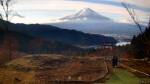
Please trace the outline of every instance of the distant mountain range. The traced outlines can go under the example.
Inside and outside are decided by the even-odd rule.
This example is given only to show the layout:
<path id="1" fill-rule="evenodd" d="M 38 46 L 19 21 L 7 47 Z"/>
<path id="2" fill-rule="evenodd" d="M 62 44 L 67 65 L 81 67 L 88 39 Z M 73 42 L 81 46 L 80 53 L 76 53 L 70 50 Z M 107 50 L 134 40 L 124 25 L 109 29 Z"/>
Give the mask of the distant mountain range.
<path id="1" fill-rule="evenodd" d="M 39 48 L 36 46 L 39 46 L 41 42 L 40 50 L 42 47 L 42 50 L 59 51 L 70 51 L 68 50 L 75 51 L 81 51 L 82 49 L 77 46 L 94 46 L 108 44 L 116 44 L 117 41 L 114 38 L 101 35 L 92 34 L 84 33 L 79 31 L 73 30 L 62 29 L 54 26 L 48 25 L 32 24 L 28 25 L 24 24 L 17 24 L 9 23 L 9 33 L 11 33 L 11 37 L 12 36 L 17 40 L 18 40 L 21 47 L 19 48 L 23 51 L 35 51 L 33 52 L 39 51 Z M 1 25 L 0 30 L 1 28 L 0 35 L 1 33 L 0 37 L 1 41 L 0 43 L 2 43 L 4 34 L 2 24 Z"/>
<path id="2" fill-rule="evenodd" d="M 60 18 L 61 22 L 55 23 L 50 23 L 50 25 L 52 25 L 66 29 L 73 29 L 88 33 L 99 34 L 115 35 L 120 36 L 118 37 L 123 36 L 123 37 L 121 38 L 128 37 L 131 39 L 133 35 L 137 35 L 139 32 L 139 30 L 136 25 L 132 24 L 122 23 L 116 22 L 110 19 L 109 18 L 102 15 L 101 15 L 93 10 L 89 8 L 84 8 L 86 9 L 83 9 L 76 13 L 62 18 Z M 145 29 L 143 26 L 143 30 Z M 119 40 L 117 36 L 116 39 L 118 39 Z M 124 38 L 127 39 L 129 38 Z"/>

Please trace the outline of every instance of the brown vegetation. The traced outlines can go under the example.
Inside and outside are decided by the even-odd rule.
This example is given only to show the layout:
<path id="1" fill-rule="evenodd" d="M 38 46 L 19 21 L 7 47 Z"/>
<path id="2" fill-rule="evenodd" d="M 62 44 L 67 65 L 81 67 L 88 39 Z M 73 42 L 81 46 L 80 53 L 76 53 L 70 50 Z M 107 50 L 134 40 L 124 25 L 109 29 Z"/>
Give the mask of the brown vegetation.
<path id="1" fill-rule="evenodd" d="M 16 81 L 21 82 L 18 84 L 23 84 L 26 82 L 28 83 L 39 84 L 37 83 L 41 84 L 45 83 L 47 84 L 58 81 L 65 82 L 69 82 L 73 81 L 80 82 L 93 82 L 102 78 L 106 75 L 107 71 L 106 72 L 106 67 L 104 59 L 97 57 L 75 57 L 67 58 L 63 56 L 53 55 L 43 55 L 41 56 L 28 56 L 20 58 L 19 58 L 8 63 L 4 66 L 0 68 L 0 74 L 1 74 L 0 78 L 0 82 L 6 84 L 13 84 L 14 80 L 16 83 Z"/>
<path id="2" fill-rule="evenodd" d="M 140 71 L 144 72 L 148 74 L 150 74 L 150 63 L 149 63 L 144 60 L 129 60 L 127 61 L 123 61 L 124 64 L 129 66 L 130 67 L 131 67 Z"/>

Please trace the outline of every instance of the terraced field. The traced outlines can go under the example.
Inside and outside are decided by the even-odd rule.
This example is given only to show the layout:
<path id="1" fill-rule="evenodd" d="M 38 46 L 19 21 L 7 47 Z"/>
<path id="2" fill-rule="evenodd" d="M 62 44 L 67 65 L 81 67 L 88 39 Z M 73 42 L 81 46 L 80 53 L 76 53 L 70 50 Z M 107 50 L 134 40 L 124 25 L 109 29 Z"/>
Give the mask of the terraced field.
<path id="1" fill-rule="evenodd" d="M 118 68 L 112 69 L 113 68 L 107 68 L 107 66 L 109 66 L 111 67 L 111 63 L 109 61 L 106 66 L 106 64 L 103 58 L 97 57 L 71 57 L 59 55 L 50 54 L 52 55 L 38 55 L 40 56 L 35 55 L 31 55 L 16 59 L 10 62 L 5 65 L 0 67 L 0 84 L 61 84 L 95 84 L 93 83 L 102 84 L 102 83 L 109 84 L 149 84 L 150 82 L 150 78 L 140 77 L 139 77 L 135 74 L 122 68 Z M 106 78 L 107 75 L 111 75 L 110 76 Z M 113 70 L 112 72 L 110 71 Z M 108 71 L 109 69 L 109 73 Z"/>
<path id="2" fill-rule="evenodd" d="M 107 73 L 106 63 L 105 62 L 103 58 L 89 57 L 68 57 L 56 55 L 45 55 L 41 56 L 28 56 L 17 59 L 12 61 L 8 63 L 4 66 L 0 68 L 0 84 L 17 84 L 15 83 L 21 84 L 25 84 L 23 83 L 30 84 L 47 84 L 57 82 L 72 82 L 70 81 L 79 82 L 86 82 L 91 83 L 95 81 L 104 77 Z"/>

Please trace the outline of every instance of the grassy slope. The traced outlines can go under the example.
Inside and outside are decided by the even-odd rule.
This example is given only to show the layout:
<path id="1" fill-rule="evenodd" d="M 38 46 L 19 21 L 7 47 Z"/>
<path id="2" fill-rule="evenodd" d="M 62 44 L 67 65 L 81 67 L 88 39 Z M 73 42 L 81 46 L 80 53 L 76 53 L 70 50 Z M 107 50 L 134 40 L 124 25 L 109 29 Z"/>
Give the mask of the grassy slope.
<path id="1" fill-rule="evenodd" d="M 106 84 L 139 84 L 140 80 L 140 79 L 133 74 L 125 70 L 121 69 L 114 69 L 113 73 L 110 79 L 108 80 L 107 80 Z"/>

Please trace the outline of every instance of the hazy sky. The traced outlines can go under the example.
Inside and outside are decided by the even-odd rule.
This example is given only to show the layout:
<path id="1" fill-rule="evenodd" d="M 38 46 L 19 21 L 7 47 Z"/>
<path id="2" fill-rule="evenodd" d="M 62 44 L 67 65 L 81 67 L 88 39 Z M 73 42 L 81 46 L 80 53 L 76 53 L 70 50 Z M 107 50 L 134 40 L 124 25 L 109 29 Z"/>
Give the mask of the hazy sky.
<path id="1" fill-rule="evenodd" d="M 48 23 L 52 22 L 57 21 L 58 18 L 72 14 L 73 14 L 80 10 L 84 8 L 90 8 L 94 10 L 100 14 L 108 17 L 116 21 L 121 22 L 129 22 L 130 19 L 129 18 L 128 14 L 124 8 L 122 6 L 120 2 L 123 1 L 125 1 L 131 4 L 134 9 L 135 7 L 135 11 L 138 16 L 139 16 L 141 22 L 142 21 L 148 21 L 148 19 L 150 16 L 150 0 L 17 0 L 16 2 L 18 3 L 14 4 L 13 9 L 19 13 L 20 15 L 24 16 L 24 18 L 14 17 L 12 20 L 12 22 L 19 23 Z"/>

